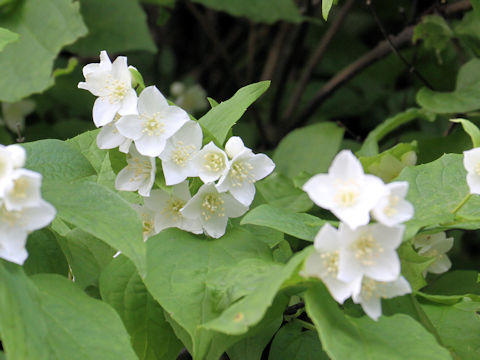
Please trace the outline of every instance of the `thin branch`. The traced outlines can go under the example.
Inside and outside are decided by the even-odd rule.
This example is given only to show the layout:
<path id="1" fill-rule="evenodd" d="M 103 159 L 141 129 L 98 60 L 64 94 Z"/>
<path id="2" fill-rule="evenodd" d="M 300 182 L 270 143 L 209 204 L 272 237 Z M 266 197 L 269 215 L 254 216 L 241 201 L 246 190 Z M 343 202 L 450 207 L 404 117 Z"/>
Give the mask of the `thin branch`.
<path id="1" fill-rule="evenodd" d="M 259 80 L 271 80 L 273 76 L 274 71 L 277 66 L 282 48 L 285 42 L 285 39 L 289 31 L 291 25 L 287 23 L 282 23 L 276 35 L 270 50 L 261 75 Z"/>
<path id="2" fill-rule="evenodd" d="M 286 308 L 284 312 L 284 315 L 292 315 L 296 314 L 297 311 L 304 308 L 305 306 L 304 302 L 300 302 L 298 303 L 293 305 Z"/>
<path id="3" fill-rule="evenodd" d="M 347 0 L 347 1 L 333 21 L 310 58 L 301 75 L 300 79 L 286 108 L 282 121 L 284 122 L 290 118 L 298 106 L 307 85 L 312 75 L 314 70 L 322 58 L 328 46 L 340 27 L 355 1 L 356 0 Z"/>

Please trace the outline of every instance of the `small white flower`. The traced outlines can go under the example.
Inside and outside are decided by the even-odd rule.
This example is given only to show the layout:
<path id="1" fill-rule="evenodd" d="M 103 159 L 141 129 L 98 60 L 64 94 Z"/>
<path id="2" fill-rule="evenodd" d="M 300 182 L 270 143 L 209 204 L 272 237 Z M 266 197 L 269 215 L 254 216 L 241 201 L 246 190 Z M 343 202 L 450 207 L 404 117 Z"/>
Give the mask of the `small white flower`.
<path id="1" fill-rule="evenodd" d="M 387 226 L 393 226 L 404 222 L 412 218 L 414 213 L 414 208 L 412 204 L 404 199 L 408 191 L 409 182 L 403 181 L 393 182 L 385 186 L 388 192 L 382 197 L 372 210 L 372 213 L 376 220 Z"/>
<path id="2" fill-rule="evenodd" d="M 303 189 L 316 204 L 321 207 L 329 210 L 341 220 L 353 229 L 368 223 L 370 218 L 369 213 L 385 193 L 385 187 L 383 181 L 378 177 L 371 175 L 365 175 L 361 164 L 357 158 L 348 150 L 343 150 L 336 156 L 331 165 L 327 174 L 319 174 L 314 176 L 304 184 Z"/>
<path id="3" fill-rule="evenodd" d="M 27 99 L 12 103 L 2 102 L 3 121 L 9 130 L 15 133 L 20 130 L 23 131 L 25 124 L 25 117 L 34 111 L 35 107 L 35 102 L 31 100 Z"/>
<path id="4" fill-rule="evenodd" d="M 435 258 L 434 262 L 425 270 L 424 275 L 428 272 L 436 274 L 440 274 L 449 270 L 452 264 L 446 253 L 453 247 L 454 239 L 453 237 L 447 237 L 445 232 L 439 232 L 439 233 L 428 235 L 422 235 L 414 239 L 414 246 L 418 251 L 419 255 Z"/>
<path id="5" fill-rule="evenodd" d="M 25 169 L 16 169 L 11 176 L 11 181 L 5 186 L 4 201 L 4 205 L 7 210 L 21 210 L 22 208 L 34 206 L 41 202 L 41 193 L 40 189 L 42 180 L 42 176 L 39 173 Z"/>
<path id="6" fill-rule="evenodd" d="M 463 163 L 465 168 L 467 171 L 467 175 L 466 179 L 470 190 L 470 193 L 475 194 L 480 194 L 480 148 L 474 148 L 463 153 L 464 155 Z"/>
<path id="7" fill-rule="evenodd" d="M 224 235 L 229 217 L 233 218 L 241 216 L 249 209 L 227 193 L 219 193 L 213 183 L 203 185 L 181 211 L 186 218 L 193 219 L 199 219 L 204 230 L 208 235 L 214 238 L 218 238 Z"/>
<path id="8" fill-rule="evenodd" d="M 101 149 L 112 149 L 118 147 L 121 152 L 128 153 L 132 140 L 127 138 L 120 133 L 117 128 L 116 123 L 122 117 L 118 114 L 116 114 L 114 120 L 102 127 L 97 136 L 96 140 L 97 146 Z"/>
<path id="9" fill-rule="evenodd" d="M 254 198 L 256 189 L 254 183 L 270 174 L 276 166 L 271 159 L 264 154 L 255 154 L 249 149 L 245 149 L 234 157 L 231 161 L 227 172 L 220 179 L 217 185 L 217 189 L 221 192 L 229 191 L 235 199 L 247 206 L 251 204 Z"/>
<path id="10" fill-rule="evenodd" d="M 155 220 L 154 222 L 155 213 L 149 207 L 135 204 L 130 204 L 140 216 L 142 222 L 142 226 L 143 240 L 146 241 L 150 237 L 158 233 L 155 227 Z"/>
<path id="11" fill-rule="evenodd" d="M 339 264 L 338 279 L 345 282 L 350 282 L 363 275 L 379 281 L 391 281 L 397 278 L 400 274 L 400 260 L 395 250 L 401 244 L 404 227 L 402 226 L 388 227 L 378 223 L 368 225 L 352 230 L 342 222 L 339 227 L 338 235 L 342 245 L 342 249 L 339 256 Z"/>
<path id="12" fill-rule="evenodd" d="M 189 119 L 188 113 L 176 106 L 170 106 L 165 98 L 155 86 L 151 86 L 144 89 L 140 95 L 138 101 L 138 115 L 133 114 L 124 116 L 117 122 L 117 128 L 122 135 L 133 140 L 140 154 L 155 157 L 159 155 L 164 149 L 167 139 L 177 132 Z"/>
<path id="13" fill-rule="evenodd" d="M 0 233 L 2 236 L 0 239 L 0 257 L 18 264 L 22 265 L 28 255 L 25 249 L 26 240 L 28 233 L 46 226 L 54 219 L 56 212 L 55 207 L 41 199 L 36 205 L 18 210 L 8 211 L 3 204 L 0 207 Z"/>
<path id="14" fill-rule="evenodd" d="M 130 191 L 134 191 L 138 190 L 139 194 L 143 196 L 149 196 L 151 188 L 152 188 L 155 178 L 156 169 L 155 158 L 140 155 L 134 146 L 132 146 L 129 153 L 127 155 L 127 161 L 128 165 L 118 173 L 115 183 L 115 187 L 117 190 Z"/>
<path id="15" fill-rule="evenodd" d="M 404 295 L 412 291 L 409 282 L 402 276 L 400 276 L 392 281 L 386 282 L 374 280 L 368 277 L 363 278 L 360 292 L 353 294 L 352 298 L 355 303 L 360 304 L 367 315 L 374 320 L 378 320 L 382 313 L 381 300 L 383 298 L 391 298 Z"/>
<path id="16" fill-rule="evenodd" d="M 197 154 L 201 147 L 203 136 L 200 125 L 194 121 L 189 121 L 170 138 L 167 141 L 165 148 L 159 157 L 162 161 L 162 166 L 165 179 L 167 185 L 173 185 L 181 183 L 188 177 L 193 177 L 199 175 L 192 161 L 193 157 Z"/>
<path id="17" fill-rule="evenodd" d="M 341 242 L 338 237 L 337 230 L 329 224 L 325 224 L 316 236 L 314 244 L 315 250 L 306 260 L 304 267 L 300 274 L 303 276 L 309 276 L 321 279 L 325 284 L 333 297 L 337 302 L 342 303 L 353 294 L 360 291 L 362 275 L 352 281 L 347 283 L 337 279 L 338 272 L 339 258 L 341 250 Z"/>
<path id="18" fill-rule="evenodd" d="M 226 153 L 215 145 L 213 142 L 210 142 L 201 149 L 194 157 L 192 161 L 200 178 L 205 184 L 210 182 L 214 182 L 227 172 L 229 167 L 229 162 Z"/>
<path id="19" fill-rule="evenodd" d="M 100 63 L 86 65 L 83 69 L 83 73 L 86 81 L 78 83 L 78 87 L 89 91 L 94 95 L 100 97 L 94 102 L 93 113 L 93 121 L 97 127 L 104 126 L 112 121 L 117 113 L 124 115 L 135 112 L 137 101 L 136 91 L 131 87 L 131 75 L 127 63 L 126 57 L 118 56 L 112 64 L 105 50 L 100 53 Z"/>
<path id="20" fill-rule="evenodd" d="M 188 182 L 184 182 L 173 186 L 171 193 L 161 190 L 153 190 L 149 198 L 145 198 L 145 206 L 149 208 L 154 214 L 154 220 L 155 230 L 157 233 L 166 228 L 174 227 L 197 234 L 201 234 L 203 231 L 199 218 L 191 219 L 184 217 L 180 210 L 184 207 L 191 198 L 191 195 L 188 186 Z"/>

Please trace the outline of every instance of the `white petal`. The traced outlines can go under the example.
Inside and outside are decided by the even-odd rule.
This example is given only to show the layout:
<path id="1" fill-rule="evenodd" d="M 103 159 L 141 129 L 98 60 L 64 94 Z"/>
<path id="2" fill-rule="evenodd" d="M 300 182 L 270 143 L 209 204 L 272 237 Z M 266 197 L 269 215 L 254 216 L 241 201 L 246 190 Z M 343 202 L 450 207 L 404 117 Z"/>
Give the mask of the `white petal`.
<path id="1" fill-rule="evenodd" d="M 173 162 L 169 161 L 162 161 L 162 167 L 165 179 L 166 185 L 170 186 L 181 183 L 188 177 L 188 173 L 186 168 L 177 165 Z"/>
<path id="2" fill-rule="evenodd" d="M 6 150 L 10 153 L 11 157 L 11 160 L 14 168 L 20 168 L 24 166 L 26 159 L 26 152 L 25 150 L 22 146 L 15 144 L 6 147 Z"/>
<path id="3" fill-rule="evenodd" d="M 341 245 L 340 241 L 338 237 L 338 233 L 337 229 L 330 224 L 326 223 L 320 230 L 315 237 L 314 242 L 314 246 L 317 251 L 322 252 L 329 252 L 339 250 Z"/>
<path id="4" fill-rule="evenodd" d="M 205 231 L 208 236 L 215 238 L 219 238 L 225 234 L 228 218 L 227 216 L 215 216 L 210 219 L 211 220 L 206 221 L 202 221 L 202 224 Z"/>
<path id="5" fill-rule="evenodd" d="M 127 138 L 135 140 L 139 139 L 143 134 L 143 127 L 142 122 L 140 116 L 136 115 L 127 115 L 122 117 L 116 122 L 116 126 L 118 130 L 121 134 Z"/>
<path id="6" fill-rule="evenodd" d="M 137 114 L 137 95 L 134 89 L 129 89 L 126 94 L 121 103 L 121 107 L 119 108 L 118 112 L 120 115 L 124 115 Z"/>
<path id="7" fill-rule="evenodd" d="M 138 101 L 138 109 L 139 113 L 143 115 L 152 116 L 158 112 L 163 112 L 168 106 L 168 102 L 158 89 L 154 86 L 149 86 L 144 89 L 140 95 Z"/>
<path id="8" fill-rule="evenodd" d="M 325 174 L 318 174 L 309 179 L 304 185 L 302 189 L 306 192 L 312 201 L 317 205 L 328 210 L 334 208 L 336 205 L 334 198 L 335 190 L 334 180 Z"/>
<path id="9" fill-rule="evenodd" d="M 101 149 L 112 149 L 117 147 L 124 143 L 126 139 L 117 129 L 115 124 L 113 122 L 103 126 L 97 136 L 96 140 L 97 146 Z"/>
<path id="10" fill-rule="evenodd" d="M 56 215 L 56 211 L 54 207 L 49 203 L 45 201 L 41 200 L 40 203 L 34 206 L 23 209 L 22 212 L 24 214 L 25 224 L 25 230 L 32 231 L 40 229 L 46 226 L 52 222 Z"/>
<path id="11" fill-rule="evenodd" d="M 360 179 L 364 174 L 363 168 L 360 162 L 353 154 L 350 150 L 343 150 L 339 152 L 333 161 L 328 171 L 328 174 L 333 177 L 338 179 L 342 179 L 347 181 Z"/>
<path id="12" fill-rule="evenodd" d="M 440 274 L 445 272 L 449 270 L 452 264 L 450 260 L 447 255 L 443 254 L 439 255 L 441 256 L 437 256 L 436 260 L 427 268 L 427 271 L 436 274 Z"/>
<path id="13" fill-rule="evenodd" d="M 136 191 L 144 181 L 144 178 L 140 176 L 135 176 L 135 172 L 128 166 L 124 167 L 117 175 L 115 182 L 115 187 L 117 190 L 128 191 Z"/>
<path id="14" fill-rule="evenodd" d="M 97 98 L 94 104 L 92 114 L 94 123 L 98 127 L 103 126 L 113 121 L 115 116 L 120 108 L 120 103 L 116 102 L 112 103 L 106 98 L 101 97 Z"/>
<path id="15" fill-rule="evenodd" d="M 166 140 L 162 137 L 150 136 L 146 134 L 139 138 L 135 140 L 135 144 L 137 149 L 139 153 L 145 156 L 156 157 L 162 152 L 166 144 Z"/>
<path id="16" fill-rule="evenodd" d="M 28 254 L 25 247 L 28 234 L 26 230 L 19 228 L 9 228 L 6 232 L 6 229 L 2 229 L 2 238 L 0 241 L 0 257 L 11 262 L 21 265 L 24 263 L 28 256 Z"/>
<path id="17" fill-rule="evenodd" d="M 41 193 L 40 189 L 41 185 L 42 177 L 39 173 L 25 169 L 17 169 L 12 175 L 12 181 L 5 187 L 4 204 L 7 210 L 20 210 L 23 208 L 38 205 L 41 201 Z"/>
<path id="18" fill-rule="evenodd" d="M 374 320 L 377 321 L 378 319 L 382 314 L 382 312 L 381 299 L 373 296 L 368 299 L 369 300 L 363 299 L 362 300 L 360 304 L 361 304 L 362 308 L 367 315 Z"/>
<path id="19" fill-rule="evenodd" d="M 464 156 L 463 163 L 466 170 L 470 173 L 475 173 L 477 168 L 478 164 L 480 164 L 480 148 L 476 148 L 463 152 Z"/>
<path id="20" fill-rule="evenodd" d="M 249 161 L 253 168 L 253 172 L 255 180 L 257 181 L 262 179 L 269 175 L 275 168 L 275 164 L 269 157 L 264 154 L 255 154 Z"/>
<path id="21" fill-rule="evenodd" d="M 248 207 L 252 203 L 255 196 L 256 189 L 254 184 L 252 183 L 244 182 L 241 186 L 229 187 L 230 194 L 243 205 Z M 216 188 L 221 192 L 222 185 L 221 186 Z"/>
<path id="22" fill-rule="evenodd" d="M 128 68 L 127 62 L 127 58 L 123 56 L 118 56 L 114 61 L 112 64 L 111 71 L 113 77 L 118 80 L 122 82 L 125 82 L 131 85 L 131 74 Z"/>
<path id="23" fill-rule="evenodd" d="M 246 149 L 243 142 L 241 138 L 237 136 L 233 136 L 228 139 L 228 140 L 225 145 L 225 151 L 230 159 L 232 159 Z"/>
<path id="24" fill-rule="evenodd" d="M 229 194 L 228 193 L 224 193 L 221 195 L 224 202 L 225 214 L 228 217 L 235 218 L 241 216 L 248 210 L 248 206 L 246 206 L 240 202 L 238 201 Z"/>
<path id="25" fill-rule="evenodd" d="M 475 194 L 480 194 L 480 175 L 474 172 L 471 173 L 469 172 L 466 177 L 466 180 L 469 187 L 470 193 Z"/>

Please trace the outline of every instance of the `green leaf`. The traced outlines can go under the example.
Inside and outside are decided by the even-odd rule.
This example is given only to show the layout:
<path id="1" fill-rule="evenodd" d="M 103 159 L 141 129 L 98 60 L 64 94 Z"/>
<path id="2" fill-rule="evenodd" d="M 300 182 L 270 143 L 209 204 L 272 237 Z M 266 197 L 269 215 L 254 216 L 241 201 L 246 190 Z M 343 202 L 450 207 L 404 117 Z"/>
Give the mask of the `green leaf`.
<path id="1" fill-rule="evenodd" d="M 333 3 L 334 0 L 322 0 L 322 15 L 325 21 L 327 21 L 329 13 L 332 7 Z"/>
<path id="2" fill-rule="evenodd" d="M 12 102 L 17 101 L 31 94 L 41 92 L 53 84 L 52 69 L 54 61 L 63 46 L 73 43 L 79 37 L 85 35 L 87 31 L 79 11 L 79 4 L 70 0 L 26 0 L 19 3 L 12 14 L 0 20 L 0 26 L 19 34 L 20 38 L 15 42 L 6 47 L 0 54 L 0 100 Z"/>
<path id="3" fill-rule="evenodd" d="M 479 147 L 480 145 L 480 131 L 476 125 L 470 121 L 465 119 L 452 119 L 449 121 L 451 121 L 455 123 L 461 123 L 462 126 L 464 130 L 470 137 L 472 139 L 473 147 Z"/>
<path id="4" fill-rule="evenodd" d="M 461 67 L 457 76 L 456 89 L 452 92 L 441 92 L 435 91 L 425 88 L 420 89 L 416 96 L 417 103 L 427 110 L 437 113 L 443 114 L 464 113 L 480 109 L 478 99 L 480 96 L 480 59 L 474 58 Z"/>
<path id="5" fill-rule="evenodd" d="M 144 280 L 149 291 L 179 327 L 184 329 L 190 339 L 187 343 L 183 341 L 187 346 L 195 359 L 208 359 L 217 360 L 224 351 L 241 338 L 229 336 L 205 329 L 201 325 L 219 316 L 232 300 L 239 300 L 237 296 L 228 289 L 217 282 L 210 285 L 209 279 L 214 275 L 218 277 L 222 275 L 220 268 L 237 267 L 242 260 L 253 259 L 258 262 L 264 261 L 272 263 L 271 254 L 268 246 L 252 237 L 249 233 L 239 229 L 230 230 L 221 238 L 217 240 L 207 240 L 176 229 L 167 229 L 147 241 L 147 275 Z M 239 289 L 241 295 L 245 295 L 245 287 Z"/>
<path id="6" fill-rule="evenodd" d="M 20 36 L 18 34 L 8 30 L 4 28 L 0 28 L 0 51 L 1 51 L 9 44 L 14 42 L 18 40 Z"/>
<path id="7" fill-rule="evenodd" d="M 242 219 L 241 224 L 250 224 L 264 226 L 280 231 L 303 240 L 312 241 L 320 229 L 326 222 L 326 221 L 311 215 L 303 213 L 296 213 L 287 209 L 276 207 L 266 204 L 257 207 L 249 211 Z"/>
<path id="8" fill-rule="evenodd" d="M 28 275 L 42 273 L 55 273 L 66 276 L 69 270 L 67 261 L 53 233 L 47 229 L 43 229 L 34 232 L 29 235 L 27 243 L 28 258 L 23 265 L 24 270 Z"/>
<path id="9" fill-rule="evenodd" d="M 280 329 L 275 336 L 271 345 L 269 355 L 269 360 L 328 360 L 329 358 L 323 351 L 318 335 L 315 331 L 302 331 L 302 326 L 297 322 L 294 321 L 287 324 Z"/>
<path id="10" fill-rule="evenodd" d="M 465 270 L 457 270 L 455 271 L 450 271 L 441 275 L 429 284 L 423 291 L 430 294 L 451 295 L 464 295 L 473 294 L 480 295 L 480 284 L 477 280 L 479 274 L 477 271 Z"/>
<path id="11" fill-rule="evenodd" d="M 426 285 L 426 282 L 423 276 L 423 272 L 435 261 L 435 258 L 418 255 L 418 254 L 413 248 L 410 242 L 403 242 L 397 251 L 401 261 L 401 271 L 403 276 L 407 279 L 411 286 L 414 291 L 418 290 Z"/>
<path id="12" fill-rule="evenodd" d="M 254 0 L 232 0 L 228 1 L 222 0 L 192 0 L 195 2 L 219 11 L 224 11 L 234 16 L 243 16 L 257 22 L 262 22 L 270 24 L 280 20 L 296 23 L 301 22 L 302 18 L 298 8 L 293 0 L 264 0 L 260 1 Z"/>
<path id="13" fill-rule="evenodd" d="M 69 47 L 70 50 L 84 56 L 98 56 L 100 50 L 107 50 L 109 54 L 120 53 L 136 50 L 143 50 L 152 52 L 156 52 L 156 46 L 151 38 L 146 19 L 146 15 L 137 0 L 104 0 L 100 1 L 94 0 L 80 0 L 81 12 L 89 31 L 88 35 Z"/>
<path id="14" fill-rule="evenodd" d="M 449 352 L 438 344 L 433 336 L 417 322 L 407 315 L 399 314 L 388 317 L 380 317 L 377 322 L 365 316 L 357 319 L 344 314 L 320 282 L 308 290 L 305 296 L 305 300 L 307 312 L 315 324 L 324 349 L 331 359 L 351 359 L 362 360 L 383 359 L 387 358 L 393 360 L 415 359 L 430 360 L 451 359 Z"/>
<path id="15" fill-rule="evenodd" d="M 419 39 L 423 40 L 423 45 L 428 49 L 433 49 L 439 52 L 445 49 L 453 36 L 453 33 L 446 21 L 442 16 L 434 15 L 429 15 L 422 17 L 422 22 L 415 27 L 412 40 L 415 44 Z"/>
<path id="16" fill-rule="evenodd" d="M 128 336 L 118 315 L 107 304 L 91 298 L 84 293 L 72 282 L 58 275 L 35 275 L 31 281 L 19 266 L 1 261 L 0 266 L 0 328 L 2 336 L 2 343 L 10 360 L 36 359 L 40 360 L 121 359 L 137 359 L 128 342 Z"/>
<path id="17" fill-rule="evenodd" d="M 480 0 L 470 0 L 471 3 L 474 10 L 475 15 L 479 17 L 480 17 Z"/>
<path id="18" fill-rule="evenodd" d="M 335 124 L 330 122 L 320 123 L 294 130 L 281 141 L 274 153 L 273 160 L 275 162 L 277 171 L 291 178 L 293 178 L 303 171 L 313 174 L 315 174 L 327 171 L 331 162 L 339 150 L 341 142 L 343 138 L 344 130 Z"/>
<path id="19" fill-rule="evenodd" d="M 103 300 L 112 306 L 121 317 L 131 338 L 131 343 L 139 358 L 146 360 L 169 360 L 175 358 L 183 346 L 174 334 L 172 328 L 165 319 L 163 310 L 148 292 L 133 264 L 125 256 L 118 256 L 102 272 L 100 278 L 100 290 Z"/>
<path id="20" fill-rule="evenodd" d="M 62 141 L 58 140 L 49 139 L 26 143 L 22 145 L 27 151 L 27 159 L 25 167 L 31 170 L 36 171 L 42 174 L 44 182 L 52 180 L 62 180 L 69 181 L 87 177 L 95 174 L 95 171 L 85 157 L 80 152 L 70 145 Z"/>
<path id="21" fill-rule="evenodd" d="M 85 232 L 77 228 L 69 232 L 65 237 L 59 236 L 57 238 L 64 253 L 68 260 L 69 265 L 75 278 L 75 281 L 80 287 L 85 288 L 89 286 L 98 286 L 98 279 L 100 272 L 105 266 L 109 264 L 116 251 L 109 246 L 104 242 Z"/>
<path id="22" fill-rule="evenodd" d="M 58 182 L 48 182 L 43 185 L 44 198 L 55 206 L 57 210 L 57 216 L 61 219 L 78 227 L 84 231 L 102 240 L 115 249 L 120 251 L 132 260 L 142 275 L 145 270 L 145 248 L 142 233 L 142 225 L 139 217 L 135 210 L 117 193 L 99 184 L 87 181 L 79 181 L 74 183 Z"/>
<path id="23" fill-rule="evenodd" d="M 213 137 L 218 146 L 223 145 L 229 130 L 241 117 L 249 106 L 263 94 L 270 87 L 270 81 L 262 81 L 244 87 L 238 90 L 230 99 L 225 101 L 214 107 L 201 118 L 199 120 L 200 125 L 208 131 Z"/>
<path id="24" fill-rule="evenodd" d="M 412 108 L 387 119 L 368 134 L 360 150 L 355 155 L 364 157 L 377 155 L 379 151 L 379 142 L 386 136 L 399 127 L 412 121 L 417 119 L 421 119 L 434 122 L 435 118 L 431 113 L 422 109 Z"/>
<path id="25" fill-rule="evenodd" d="M 466 300 L 450 306 L 428 303 L 421 304 L 423 309 L 435 327 L 443 343 L 454 355 L 454 359 L 473 360 L 480 358 L 480 318 L 478 314 L 480 310 L 480 302 L 474 302 Z"/>

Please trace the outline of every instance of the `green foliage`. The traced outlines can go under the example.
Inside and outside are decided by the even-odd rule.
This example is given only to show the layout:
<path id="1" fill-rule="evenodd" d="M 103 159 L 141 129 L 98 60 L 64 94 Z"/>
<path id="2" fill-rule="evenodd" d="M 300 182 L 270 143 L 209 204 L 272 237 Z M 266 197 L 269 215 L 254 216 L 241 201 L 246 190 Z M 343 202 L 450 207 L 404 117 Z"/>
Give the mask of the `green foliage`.
<path id="1" fill-rule="evenodd" d="M 329 13 L 331 9 L 334 2 L 334 0 L 322 0 L 322 15 L 325 20 L 326 21 L 327 21 Z"/>
<path id="2" fill-rule="evenodd" d="M 24 0 L 14 10 L 14 14 L 0 20 L 0 26 L 20 35 L 18 41 L 12 43 L 0 52 L 0 100 L 13 102 L 31 94 L 43 91 L 53 84 L 52 71 L 53 62 L 62 47 L 73 42 L 81 36 L 85 35 L 87 31 L 79 11 L 79 4 L 70 0 Z M 41 39 L 36 35 L 41 33 Z"/>
<path id="3" fill-rule="evenodd" d="M 477 126 L 470 121 L 465 119 L 453 119 L 449 121 L 451 121 L 455 123 L 461 123 L 462 126 L 465 131 L 470 137 L 472 141 L 473 145 L 473 147 L 479 147 L 480 145 L 480 131 Z"/>
<path id="4" fill-rule="evenodd" d="M 0 51 L 1 51 L 9 44 L 14 42 L 18 40 L 20 36 L 18 34 L 8 30 L 4 28 L 0 28 Z"/>
<path id="5" fill-rule="evenodd" d="M 451 37 L 453 36 L 453 33 L 449 26 L 443 17 L 435 15 L 430 15 L 422 18 L 422 22 L 415 27 L 414 34 L 412 39 L 414 43 L 419 39 L 423 40 L 424 46 L 428 49 L 435 49 L 438 53 L 443 50 L 446 49 Z"/>

